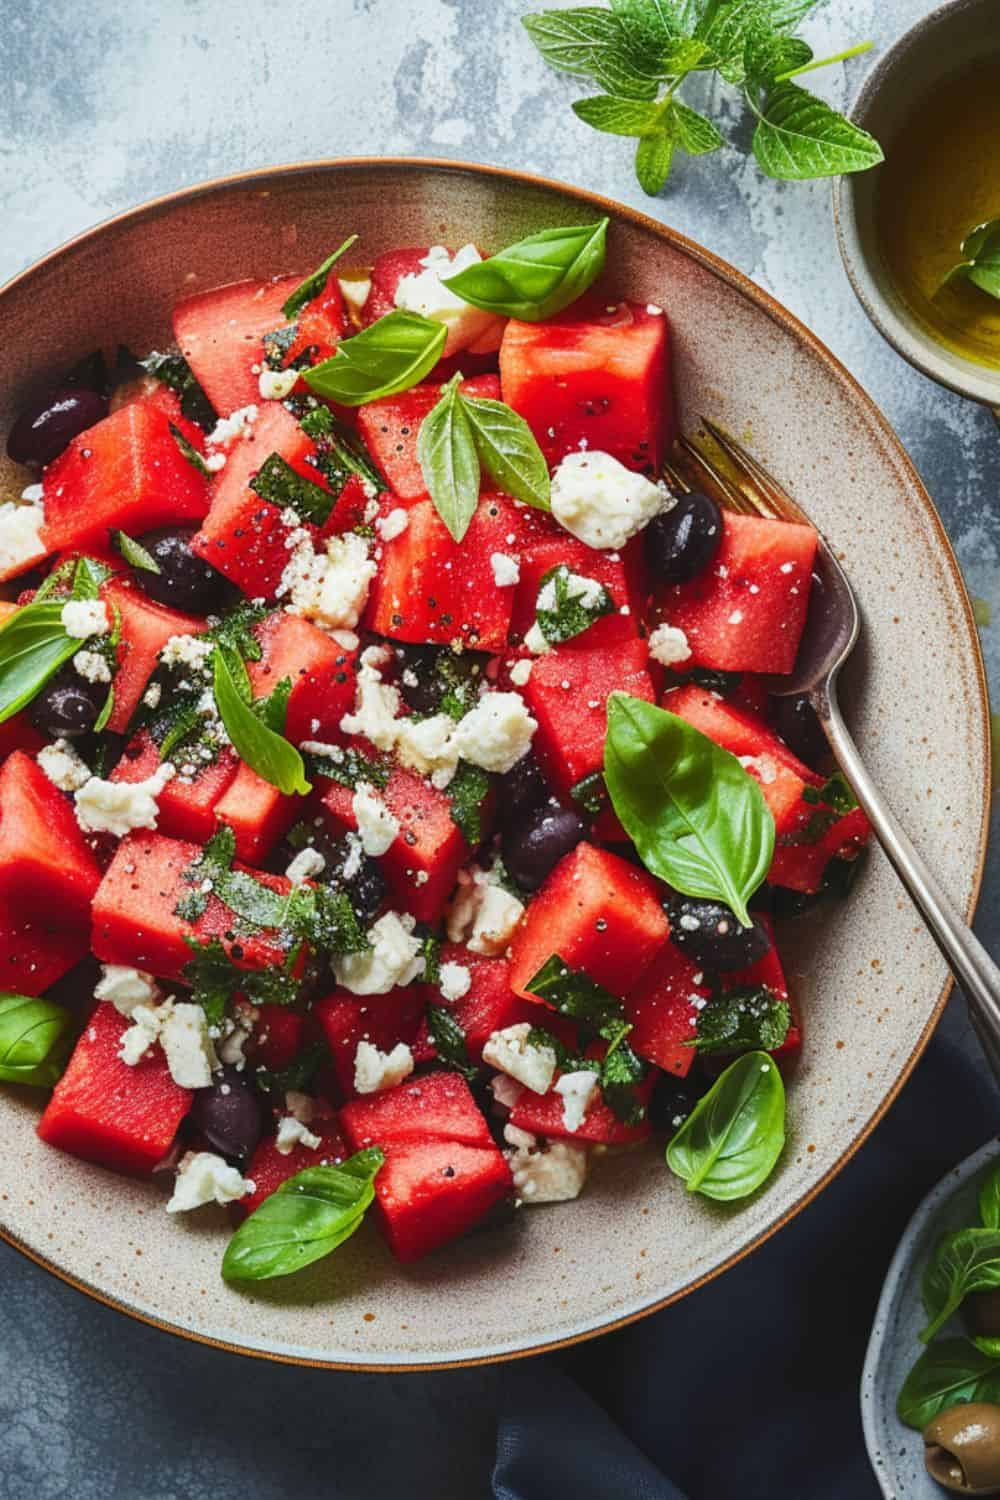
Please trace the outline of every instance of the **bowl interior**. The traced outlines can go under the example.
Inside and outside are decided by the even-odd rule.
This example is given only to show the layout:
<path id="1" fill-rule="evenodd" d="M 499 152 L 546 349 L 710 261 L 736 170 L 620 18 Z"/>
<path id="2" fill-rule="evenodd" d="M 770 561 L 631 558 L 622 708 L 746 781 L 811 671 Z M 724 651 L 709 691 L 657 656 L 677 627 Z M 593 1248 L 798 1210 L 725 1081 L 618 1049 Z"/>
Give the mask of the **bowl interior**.
<path id="1" fill-rule="evenodd" d="M 988 721 L 977 638 L 959 572 L 932 506 L 895 439 L 870 402 L 822 347 L 748 281 L 655 222 L 592 197 L 507 173 L 442 164 L 383 162 L 287 169 L 185 193 L 119 219 L 44 261 L 0 293 L 0 422 L 6 423 L 29 388 L 99 344 L 130 342 L 139 350 L 170 339 L 169 310 L 179 295 L 245 276 L 309 270 L 348 232 L 359 231 L 358 263 L 393 245 L 473 240 L 494 249 L 533 229 L 614 214 L 608 269 L 615 290 L 666 307 L 673 328 L 675 379 L 684 424 L 707 412 L 746 441 L 829 533 L 858 592 L 866 626 L 845 691 L 859 742 L 909 830 L 964 909 L 974 901 L 981 869 L 988 796 Z M 53 1269 L 112 1303 L 177 1331 L 276 1358 L 395 1368 L 512 1355 L 583 1336 L 680 1295 L 761 1240 L 814 1194 L 864 1136 L 904 1078 L 945 1001 L 945 966 L 882 858 L 875 856 L 850 899 L 789 927 L 782 946 L 804 1013 L 808 1043 L 789 1093 L 790 1143 L 770 1188 L 733 1212 L 686 1197 L 656 1149 L 600 1160 L 584 1198 L 574 1204 L 524 1211 L 515 1232 L 480 1234 L 412 1269 L 396 1266 L 369 1225 L 332 1258 L 300 1276 L 242 1293 L 226 1288 L 218 1275 L 226 1221 L 206 1211 L 181 1223 L 163 1213 L 164 1185 L 130 1182 L 46 1148 L 33 1133 L 38 1100 L 8 1091 L 0 1097 L 0 1149 L 7 1164 L 0 1213 L 3 1233 Z"/>
<path id="2" fill-rule="evenodd" d="M 994 0 L 952 0 L 907 32 L 869 73 L 850 116 L 855 122 L 876 136 L 888 157 L 898 133 L 912 113 L 915 101 L 926 99 L 931 108 L 935 87 L 947 78 L 1000 52 L 1000 33 Z M 995 406 L 1000 402 L 1000 369 L 994 372 L 936 341 L 899 296 L 881 253 L 876 227 L 876 207 L 880 182 L 880 168 L 839 178 L 835 198 L 839 239 L 848 274 L 866 312 L 885 337 L 918 369 L 960 393 Z"/>

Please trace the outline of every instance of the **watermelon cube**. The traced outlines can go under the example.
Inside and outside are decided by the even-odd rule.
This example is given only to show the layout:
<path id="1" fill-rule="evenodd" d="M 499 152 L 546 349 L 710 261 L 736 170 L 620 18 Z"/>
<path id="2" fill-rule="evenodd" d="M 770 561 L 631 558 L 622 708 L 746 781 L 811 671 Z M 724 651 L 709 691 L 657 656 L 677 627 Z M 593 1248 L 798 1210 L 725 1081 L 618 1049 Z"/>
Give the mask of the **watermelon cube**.
<path id="1" fill-rule="evenodd" d="M 293 275 L 268 281 L 242 281 L 197 294 L 178 303 L 173 312 L 173 325 L 177 344 L 217 413 L 224 416 L 259 401 L 258 377 L 251 366 L 261 365 L 264 356 L 263 335 L 284 325 L 283 304 L 301 280 Z"/>
<path id="2" fill-rule="evenodd" d="M 359 1041 L 369 1041 L 381 1051 L 388 1052 L 399 1042 L 411 1043 L 415 1039 L 423 1007 L 423 998 L 419 986 L 396 987 L 383 996 L 358 997 L 345 990 L 337 990 L 317 1002 L 313 1009 L 313 1015 L 331 1052 L 334 1080 L 341 1099 L 355 1098 L 354 1074 L 355 1056 Z"/>
<path id="3" fill-rule="evenodd" d="M 0 764 L 17 749 L 33 755 L 46 744 L 45 738 L 33 726 L 26 712 L 19 712 L 0 724 Z"/>
<path id="4" fill-rule="evenodd" d="M 38 1134 L 48 1144 L 122 1173 L 148 1175 L 169 1150 L 192 1101 L 191 1092 L 178 1086 L 171 1077 L 164 1054 L 157 1048 L 133 1067 L 118 1056 L 122 1037 L 130 1024 L 109 1001 L 96 1007 L 38 1124 Z"/>
<path id="5" fill-rule="evenodd" d="M 519 581 L 514 590 L 514 600 L 509 634 L 512 641 L 520 641 L 535 622 L 538 592 L 545 575 L 562 564 L 578 575 L 596 580 L 608 591 L 616 610 L 599 618 L 585 630 L 564 644 L 574 648 L 614 648 L 619 642 L 636 640 L 637 622 L 642 604 L 642 564 L 641 543 L 636 538 L 620 553 L 596 551 L 565 532 L 555 536 L 543 538 L 528 544 L 519 555 Z"/>
<path id="6" fill-rule="evenodd" d="M 84 932 L 60 927 L 57 917 L 43 915 L 30 919 L 19 918 L 9 911 L 0 909 L 0 991 L 36 996 L 45 992 L 89 953 L 89 940 Z"/>
<path id="7" fill-rule="evenodd" d="M 358 429 L 388 486 L 396 496 L 405 501 L 415 500 L 428 494 L 417 455 L 417 439 L 422 422 L 439 400 L 442 388 L 440 384 L 424 383 L 396 396 L 386 397 L 359 407 L 357 415 Z M 468 396 L 500 400 L 500 385 L 497 376 L 489 375 L 464 381 L 460 388 Z"/>
<path id="8" fill-rule="evenodd" d="M 182 774 L 174 777 L 158 795 L 157 831 L 171 837 L 196 843 L 206 843 L 216 830 L 215 806 L 237 774 L 238 756 L 228 747 L 219 752 L 215 760 L 201 767 L 193 778 Z M 142 730 L 126 747 L 110 778 L 113 782 L 136 783 L 150 778 L 162 763 L 159 751 L 147 730 Z"/>
<path id="9" fill-rule="evenodd" d="M 524 1000 L 513 991 L 510 984 L 510 962 L 505 958 L 490 958 L 475 953 L 460 944 L 446 943 L 441 947 L 440 960 L 442 964 L 453 963 L 469 969 L 471 980 L 470 989 L 457 1002 L 446 1004 L 435 986 L 424 986 L 428 1002 L 446 1008 L 464 1033 L 468 1055 L 473 1064 L 481 1061 L 483 1046 L 493 1032 L 524 1021 L 538 1024 L 541 1013 L 538 1005 Z M 413 1053 L 422 1061 L 436 1058 L 436 1051 L 425 1019 L 417 1035 Z"/>
<path id="10" fill-rule="evenodd" d="M 607 308 L 588 298 L 544 323 L 507 322 L 499 354 L 503 399 L 527 420 L 549 464 L 555 467 L 566 454 L 584 447 L 610 454 L 631 469 L 658 473 L 674 428 L 670 383 L 667 317 L 644 306 L 624 301 Z"/>
<path id="11" fill-rule="evenodd" d="M 564 1117 L 564 1097 L 553 1087 L 547 1094 L 539 1095 L 525 1088 L 511 1110 L 510 1123 L 517 1128 L 547 1139 L 564 1139 L 583 1144 L 622 1145 L 631 1144 L 647 1139 L 652 1131 L 645 1111 L 637 1124 L 629 1125 L 620 1120 L 605 1102 L 599 1091 L 595 1095 L 580 1125 L 573 1131 L 567 1126 Z M 655 1075 L 650 1071 L 635 1090 L 637 1101 L 645 1110 L 655 1082 Z M 601 1047 L 587 1048 L 587 1056 L 598 1056 L 605 1048 Z"/>
<path id="12" fill-rule="evenodd" d="M 711 992 L 698 967 L 671 942 L 666 941 L 636 985 L 624 999 L 626 1015 L 633 1028 L 628 1040 L 636 1054 L 675 1076 L 685 1077 L 690 1070 L 696 1053 L 689 1043 L 695 1035 L 698 1012 L 697 1002 L 705 1000 Z"/>
<path id="13" fill-rule="evenodd" d="M 355 693 L 355 653 L 347 651 L 327 634 L 301 617 L 276 612 L 268 617 L 256 630 L 262 649 L 261 659 L 246 663 L 254 698 L 268 695 L 282 679 L 291 679 L 292 689 L 288 702 L 284 734 L 294 745 L 309 739 L 326 742 L 340 740 L 340 719 L 353 708 Z"/>
<path id="14" fill-rule="evenodd" d="M 101 879 L 100 870 L 80 830 L 72 806 L 31 757 L 19 750 L 11 754 L 0 769 L 0 908 L 8 921 L 24 924 L 56 918 L 60 929 L 75 938 L 86 934 L 90 905 Z"/>
<path id="15" fill-rule="evenodd" d="M 275 1137 L 269 1136 L 259 1143 L 246 1169 L 246 1176 L 253 1184 L 253 1191 L 240 1201 L 239 1208 L 246 1213 L 251 1213 L 284 1182 L 302 1170 L 320 1164 L 339 1164 L 348 1154 L 335 1117 L 331 1111 L 328 1115 L 316 1114 L 308 1126 L 309 1130 L 321 1139 L 320 1147 L 309 1147 L 298 1143 L 288 1154 L 278 1151 Z"/>
<path id="16" fill-rule="evenodd" d="M 811 526 L 725 512 L 722 542 L 713 564 L 694 580 L 662 589 L 656 604 L 664 620 L 685 632 L 692 654 L 685 667 L 704 667 L 728 671 L 764 673 L 791 673 L 806 620 L 818 534 Z"/>
<path id="17" fill-rule="evenodd" d="M 129 580 L 115 578 L 102 585 L 102 598 L 120 617 L 121 638 L 118 650 L 118 663 L 114 679 L 114 706 L 107 728 L 116 733 L 125 733 L 134 712 L 158 663 L 159 653 L 173 635 L 201 634 L 206 627 L 203 619 L 182 613 L 148 598 Z"/>
<path id="18" fill-rule="evenodd" d="M 265 1003 L 257 1006 L 258 1016 L 251 1036 L 244 1049 L 255 1065 L 277 1072 L 287 1068 L 303 1048 L 304 1040 L 305 1018 L 302 1014 L 283 1005 Z"/>
<path id="19" fill-rule="evenodd" d="M 436 1072 L 417 1079 L 411 1079 L 391 1089 L 353 1100 L 340 1110 L 340 1124 L 346 1143 L 353 1152 L 375 1145 L 383 1147 L 391 1144 L 443 1140 L 454 1141 L 470 1146 L 489 1146 L 492 1140 L 487 1123 L 464 1079 L 455 1072 Z"/>
<path id="20" fill-rule="evenodd" d="M 774 884 L 809 894 L 818 892 L 821 888 L 827 867 L 832 859 L 837 858 L 849 861 L 858 857 L 870 838 L 871 826 L 864 812 L 859 807 L 833 821 L 815 840 L 790 841 L 776 847 L 768 878 Z"/>
<path id="21" fill-rule="evenodd" d="M 528 1000 L 537 1000 L 525 986 L 550 957 L 557 954 L 573 969 L 581 970 L 616 996 L 629 994 L 668 937 L 669 927 L 655 882 L 648 874 L 612 853 L 583 842 L 557 864 L 531 902 L 526 915 L 514 937 L 510 974 L 511 988 Z"/>
<path id="22" fill-rule="evenodd" d="M 215 818 L 233 829 L 237 859 L 252 863 L 263 861 L 288 830 L 299 814 L 303 804 L 298 796 L 285 794 L 263 778 L 246 763 L 241 761 L 232 780 L 214 807 Z"/>

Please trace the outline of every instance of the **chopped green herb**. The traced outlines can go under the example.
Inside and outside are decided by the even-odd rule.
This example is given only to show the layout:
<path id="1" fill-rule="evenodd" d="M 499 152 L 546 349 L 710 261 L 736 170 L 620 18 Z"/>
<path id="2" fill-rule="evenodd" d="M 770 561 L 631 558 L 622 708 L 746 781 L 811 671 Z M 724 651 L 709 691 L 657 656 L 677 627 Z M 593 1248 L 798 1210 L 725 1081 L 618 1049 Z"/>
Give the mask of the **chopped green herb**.
<path id="1" fill-rule="evenodd" d="M 470 1061 L 464 1031 L 452 1014 L 444 1007 L 428 1004 L 427 1010 L 428 1029 L 439 1061 L 450 1070 L 458 1072 L 470 1082 L 478 1078 L 478 1070 Z"/>
<path id="2" fill-rule="evenodd" d="M 321 294 L 326 286 L 330 271 L 337 262 L 357 241 L 359 235 L 353 234 L 325 259 L 320 266 L 295 289 L 283 305 L 282 311 L 286 319 L 292 319 L 311 301 Z"/>
<path id="3" fill-rule="evenodd" d="M 594 1034 L 610 1041 L 620 1039 L 622 1026 L 627 1024 L 621 1001 L 582 971 L 573 970 L 557 953 L 549 958 L 528 982 L 527 989 L 551 1005 L 562 1014 L 582 1024 Z"/>
<path id="4" fill-rule="evenodd" d="M 713 1000 L 698 1014 L 697 1035 L 692 1044 L 701 1054 L 736 1053 L 754 1050 L 771 1052 L 781 1047 L 785 1040 L 791 1023 L 791 1012 L 787 1001 L 781 999 L 765 986 L 738 988 Z"/>
<path id="5" fill-rule="evenodd" d="M 627 1126 L 638 1125 L 645 1116 L 645 1106 L 639 1098 L 636 1090 L 647 1074 L 646 1064 L 636 1055 L 623 1034 L 618 1042 L 610 1047 L 601 1066 L 600 1085 L 604 1101 L 619 1120 Z"/>
<path id="6" fill-rule="evenodd" d="M 125 561 L 135 568 L 156 574 L 161 574 L 162 570 L 154 558 L 144 546 L 121 530 L 113 530 L 111 534 L 116 548 Z"/>
<path id="7" fill-rule="evenodd" d="M 366 782 L 378 788 L 385 788 L 389 779 L 388 765 L 365 756 L 354 747 L 329 746 L 329 752 L 316 750 L 303 752 L 308 774 L 312 777 L 324 777 L 353 790 L 362 782 Z"/>
<path id="8" fill-rule="evenodd" d="M 299 1053 L 287 1067 L 276 1072 L 264 1067 L 257 1068 L 254 1077 L 258 1088 L 283 1100 L 286 1093 L 307 1091 L 316 1073 L 328 1056 L 328 1050 L 323 1044 L 317 1043 Z"/>
<path id="9" fill-rule="evenodd" d="M 211 472 L 208 468 L 203 457 L 173 422 L 168 425 L 176 445 L 181 454 L 203 477 L 211 478 Z"/>
<path id="10" fill-rule="evenodd" d="M 206 431 L 213 430 L 217 419 L 215 411 L 183 356 L 178 353 L 154 353 L 138 362 L 142 369 L 175 392 L 179 397 L 182 414 Z"/>
<path id="11" fill-rule="evenodd" d="M 585 776 L 570 789 L 570 795 L 584 811 L 593 816 L 599 815 L 609 805 L 609 796 L 602 771 L 597 770 Z"/>
<path id="12" fill-rule="evenodd" d="M 615 610 L 615 604 L 606 588 L 594 579 L 576 574 L 564 564 L 560 564 L 545 573 L 540 582 L 536 606 L 538 628 L 549 645 L 558 645 L 582 633 L 598 619 Z"/>
<path id="13" fill-rule="evenodd" d="M 285 360 L 298 335 L 298 325 L 294 323 L 267 333 L 263 337 L 264 361 L 270 369 L 278 371 L 283 370 Z"/>
<path id="14" fill-rule="evenodd" d="M 460 763 L 447 789 L 451 807 L 451 816 L 469 846 L 474 849 L 483 838 L 482 808 L 491 786 L 489 773 L 463 759 Z"/>
<path id="15" fill-rule="evenodd" d="M 331 492 L 301 475 L 280 454 L 272 453 L 264 462 L 250 482 L 250 488 L 263 499 L 283 510 L 291 508 L 302 521 L 309 521 L 320 526 L 327 520 L 335 498 Z"/>

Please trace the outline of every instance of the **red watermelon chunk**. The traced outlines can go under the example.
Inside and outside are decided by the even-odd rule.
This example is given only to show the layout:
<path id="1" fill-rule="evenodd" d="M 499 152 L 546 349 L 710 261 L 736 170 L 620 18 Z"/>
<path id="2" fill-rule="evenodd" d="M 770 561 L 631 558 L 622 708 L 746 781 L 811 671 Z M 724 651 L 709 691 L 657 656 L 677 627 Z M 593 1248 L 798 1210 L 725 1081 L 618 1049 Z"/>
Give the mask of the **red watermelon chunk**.
<path id="1" fill-rule="evenodd" d="M 240 1201 L 239 1208 L 246 1213 L 252 1213 L 284 1182 L 301 1171 L 320 1164 L 339 1164 L 349 1155 L 333 1113 L 327 1117 L 317 1114 L 308 1125 L 310 1132 L 319 1137 L 321 1144 L 317 1148 L 298 1144 L 287 1154 L 278 1150 L 275 1137 L 267 1137 L 259 1143 L 244 1174 L 253 1184 L 253 1191 Z"/>
<path id="2" fill-rule="evenodd" d="M 100 882 L 100 870 L 78 826 L 71 802 L 51 783 L 36 762 L 23 751 L 15 751 L 0 768 L 0 908 L 7 920 L 20 924 L 57 919 L 59 928 L 75 938 L 86 933 L 90 903 Z"/>
<path id="3" fill-rule="evenodd" d="M 118 1054 L 122 1037 L 130 1023 L 108 1001 L 97 1005 L 38 1124 L 38 1135 L 49 1144 L 119 1172 L 148 1175 L 169 1150 L 180 1125 L 190 1107 L 192 1094 L 174 1083 L 161 1050 L 155 1049 L 134 1067 L 123 1062 Z"/>
<path id="4" fill-rule="evenodd" d="M 335 270 L 331 270 L 322 290 L 305 305 L 295 319 L 296 335 L 286 352 L 282 361 L 283 368 L 287 368 L 306 354 L 310 353 L 309 364 L 314 365 L 333 356 L 337 346 L 348 330 L 347 312 L 343 293 Z"/>
<path id="5" fill-rule="evenodd" d="M 200 634 L 206 628 L 204 620 L 175 610 L 150 599 L 128 580 L 114 578 L 102 587 L 102 598 L 120 617 L 121 640 L 118 649 L 118 663 L 114 678 L 114 707 L 107 726 L 113 732 L 124 733 L 158 663 L 159 653 L 173 635 Z"/>
<path id="6" fill-rule="evenodd" d="M 686 1077 L 695 1058 L 694 1048 L 688 1045 L 695 1034 L 698 1010 L 694 1002 L 706 999 L 710 991 L 699 968 L 671 942 L 667 940 L 624 1002 L 626 1014 L 633 1027 L 628 1042 L 638 1055 L 677 1077 Z"/>
<path id="7" fill-rule="evenodd" d="M 89 950 L 89 942 L 86 934 L 78 929 L 72 931 L 60 926 L 57 916 L 49 914 L 30 919 L 17 918 L 10 910 L 0 910 L 0 991 L 36 996 L 45 992 L 85 957 Z"/>
<path id="8" fill-rule="evenodd" d="M 657 473 L 674 430 L 670 383 L 667 317 L 640 304 L 621 302 L 609 309 L 588 298 L 544 323 L 507 322 L 499 355 L 503 399 L 527 420 L 550 466 L 583 447 L 610 454 L 631 469 Z"/>
<path id="9" fill-rule="evenodd" d="M 353 708 L 355 693 L 355 653 L 347 651 L 328 635 L 305 619 L 284 613 L 274 613 L 258 627 L 257 635 L 262 647 L 261 660 L 247 662 L 254 698 L 266 696 L 285 678 L 292 682 L 284 730 L 285 737 L 297 745 L 304 740 L 335 741 L 340 739 L 340 719 Z"/>
<path id="10" fill-rule="evenodd" d="M 427 489 L 417 456 L 417 441 L 421 423 L 440 399 L 442 385 L 436 383 L 418 385 L 396 396 L 386 397 L 358 408 L 358 429 L 387 484 L 396 496 L 408 502 L 426 495 Z M 487 375 L 464 381 L 460 389 L 468 396 L 500 400 L 500 385 L 497 376 Z"/>
<path id="11" fill-rule="evenodd" d="M 512 641 L 521 640 L 535 622 L 538 591 L 546 574 L 562 564 L 578 575 L 596 580 L 609 592 L 616 611 L 603 616 L 565 644 L 574 648 L 614 648 L 619 642 L 634 640 L 638 633 L 637 624 L 642 603 L 641 582 L 641 543 L 636 538 L 621 553 L 596 551 L 566 532 L 529 543 L 519 555 L 520 580 L 514 590 L 514 601 L 509 635 Z"/>
<path id="12" fill-rule="evenodd" d="M 264 356 L 263 335 L 284 325 L 283 304 L 299 283 L 300 277 L 289 276 L 266 281 L 243 281 L 199 293 L 178 303 L 173 312 L 173 327 L 178 346 L 218 414 L 224 416 L 259 401 L 259 381 L 251 366 L 261 366 Z"/>
<path id="13" fill-rule="evenodd" d="M 436 1140 L 456 1141 L 469 1146 L 489 1146 L 492 1140 L 487 1124 L 465 1080 L 455 1072 L 438 1072 L 350 1102 L 340 1110 L 340 1123 L 346 1141 L 353 1152 L 375 1145 L 385 1147 L 395 1144 Z"/>
<path id="14" fill-rule="evenodd" d="M 242 760 L 231 783 L 215 805 L 215 818 L 233 829 L 237 858 L 252 863 L 262 861 L 286 833 L 304 805 L 298 796 L 285 794 L 261 776 Z"/>
<path id="15" fill-rule="evenodd" d="M 331 1053 L 333 1074 L 341 1097 L 347 1099 L 355 1098 L 354 1075 L 355 1056 L 359 1041 L 369 1041 L 382 1052 L 388 1052 L 399 1042 L 411 1043 L 416 1035 L 423 1007 L 422 996 L 418 986 L 395 987 L 386 995 L 359 997 L 346 990 L 337 990 L 317 1002 L 313 1009 L 313 1016 L 318 1022 Z"/>
<path id="16" fill-rule="evenodd" d="M 569 1129 L 564 1120 L 564 1098 L 554 1087 L 543 1096 L 523 1089 L 511 1111 L 510 1124 L 517 1128 L 548 1139 L 563 1139 L 579 1143 L 615 1145 L 631 1144 L 648 1138 L 652 1131 L 646 1112 L 637 1125 L 628 1125 L 619 1119 L 604 1101 L 598 1088 L 582 1121 L 576 1130 Z M 644 1080 L 635 1087 L 636 1098 L 645 1111 L 655 1083 L 655 1074 L 650 1070 Z M 587 1048 L 587 1057 L 601 1057 L 607 1045 L 600 1044 Z"/>
<path id="17" fill-rule="evenodd" d="M 366 327 L 395 309 L 395 293 L 401 279 L 406 275 L 418 275 L 423 269 L 421 262 L 428 253 L 429 246 L 399 248 L 378 256 L 372 266 L 370 274 L 370 289 L 361 313 L 362 322 Z"/>
<path id="18" fill-rule="evenodd" d="M 251 1036 L 244 1049 L 247 1056 L 253 1060 L 254 1065 L 277 1072 L 287 1068 L 301 1051 L 304 1043 L 305 1017 L 300 1013 L 282 1005 L 265 1003 L 257 1006 L 258 1016 Z"/>
<path id="19" fill-rule="evenodd" d="M 391 1250 L 400 1262 L 411 1263 L 457 1239 L 479 1224 L 488 1212 L 512 1190 L 512 1180 L 508 1166 L 497 1146 L 472 1147 L 446 1140 L 391 1145 L 386 1151 L 386 1160 L 374 1182 L 379 1223 Z"/>
<path id="20" fill-rule="evenodd" d="M 652 703 L 656 697 L 648 666 L 648 649 L 644 641 L 622 641 L 611 650 L 564 644 L 536 659 L 529 678 L 520 691 L 538 726 L 531 746 L 549 782 L 565 795 L 582 779 L 603 767 L 607 722 L 607 697 L 618 690 Z"/>
<path id="21" fill-rule="evenodd" d="M 215 806 L 237 773 L 238 758 L 232 749 L 224 748 L 212 762 L 200 767 L 193 779 L 181 773 L 168 782 L 157 798 L 158 809 L 157 830 L 171 837 L 196 843 L 206 843 L 216 830 Z M 114 782 L 133 783 L 149 779 L 162 764 L 159 750 L 147 731 L 143 729 L 128 745 L 109 779 Z M 186 763 L 179 756 L 181 767 Z"/>
<path id="22" fill-rule="evenodd" d="M 201 521 L 208 508 L 208 487 L 205 478 L 179 450 L 167 415 L 149 402 L 126 405 L 71 441 L 65 451 L 46 469 L 43 478 L 45 518 L 41 536 L 49 552 L 68 547 L 85 547 L 89 540 L 105 541 L 108 528 L 119 528 L 134 537 L 161 525 Z"/>
<path id="23" fill-rule="evenodd" d="M 15 750 L 21 750 L 33 756 L 46 743 L 45 739 L 33 726 L 26 712 L 23 711 L 12 716 L 0 725 L 0 763 L 7 759 Z"/>
<path id="24" fill-rule="evenodd" d="M 477 954 L 460 944 L 446 943 L 441 947 L 440 962 L 460 965 L 470 970 L 471 984 L 468 993 L 453 1003 L 445 1002 L 437 987 L 426 985 L 425 990 L 428 1002 L 446 1008 L 464 1033 L 467 1051 L 471 1062 L 479 1064 L 483 1047 L 493 1032 L 524 1021 L 536 1023 L 540 1015 L 539 1006 L 526 1001 L 512 990 L 510 982 L 510 962 L 505 958 L 490 958 Z M 413 1053 L 422 1061 L 436 1058 L 436 1051 L 425 1019 L 421 1024 Z"/>
<path id="25" fill-rule="evenodd" d="M 849 860 L 857 858 L 870 838 L 871 826 L 864 812 L 859 807 L 837 819 L 813 842 L 791 840 L 776 847 L 768 877 L 773 883 L 805 893 L 814 893 L 820 890 L 827 866 L 834 857 Z M 822 811 L 813 807 L 812 812 Z"/>
<path id="26" fill-rule="evenodd" d="M 510 975 L 511 989 L 529 999 L 537 1000 L 525 986 L 550 957 L 557 954 L 573 969 L 581 970 L 619 997 L 628 994 L 668 937 L 669 927 L 654 880 L 646 873 L 612 853 L 583 842 L 557 864 L 531 902 L 526 915 L 513 940 Z"/>
<path id="27" fill-rule="evenodd" d="M 657 602 L 664 620 L 684 631 L 692 653 L 685 666 L 760 673 L 789 673 L 793 669 L 807 614 L 817 536 L 811 526 L 725 512 L 721 546 L 711 567 L 691 581 L 663 589 Z"/>

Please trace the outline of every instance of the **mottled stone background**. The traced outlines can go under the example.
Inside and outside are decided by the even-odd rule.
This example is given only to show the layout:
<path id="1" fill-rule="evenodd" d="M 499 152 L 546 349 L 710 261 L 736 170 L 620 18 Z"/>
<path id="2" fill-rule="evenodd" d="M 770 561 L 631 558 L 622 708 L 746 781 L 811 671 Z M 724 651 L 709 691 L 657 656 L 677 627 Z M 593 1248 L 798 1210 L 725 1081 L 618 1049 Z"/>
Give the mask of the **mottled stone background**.
<path id="1" fill-rule="evenodd" d="M 295 159 L 352 154 L 415 152 L 530 168 L 610 195 L 652 212 L 736 264 L 805 320 L 860 379 L 897 429 L 941 510 L 972 590 L 1000 614 L 1000 438 L 990 414 L 930 384 L 883 345 L 855 303 L 835 250 L 828 183 L 785 185 L 762 179 L 745 153 L 750 129 L 730 90 L 706 87 L 687 96 L 717 117 L 734 146 L 705 161 L 681 159 L 667 194 L 651 203 L 631 178 L 629 143 L 587 130 L 568 110 L 580 90 L 544 67 L 518 23 L 530 0 L 163 0 L 7 0 L 0 10 L 0 274 L 3 279 L 72 234 L 147 197 L 224 172 Z M 517 1377 L 515 1368 L 429 1377 L 336 1376 L 243 1360 L 170 1339 L 103 1310 L 6 1249 L 0 1249 L 0 1494 L 20 1500 L 93 1499 L 114 1495 L 133 1500 L 237 1500 L 301 1495 L 468 1497 L 486 1492 L 498 1386 Z M 881 46 L 930 8 L 928 0 L 832 0 L 803 30 L 821 56 L 869 35 Z M 813 76 L 815 86 L 841 105 L 854 93 L 866 59 Z M 1000 938 L 1000 883 L 993 857 L 979 924 L 988 937 Z M 421 1443 L 402 1442 L 395 1430 L 402 1414 L 421 1413 Z M 994 683 L 1000 656 L 988 626 L 982 634 Z M 965 1028 L 956 1001 L 945 1024 Z"/>

